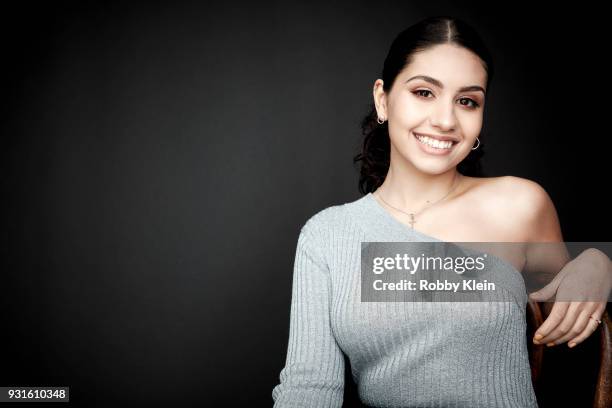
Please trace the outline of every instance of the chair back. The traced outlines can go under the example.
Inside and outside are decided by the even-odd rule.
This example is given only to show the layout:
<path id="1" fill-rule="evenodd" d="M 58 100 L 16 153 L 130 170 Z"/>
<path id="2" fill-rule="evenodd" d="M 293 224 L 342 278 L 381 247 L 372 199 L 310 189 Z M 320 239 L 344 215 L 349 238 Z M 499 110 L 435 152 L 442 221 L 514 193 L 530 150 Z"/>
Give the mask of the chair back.
<path id="1" fill-rule="evenodd" d="M 596 381 L 595 393 L 592 408 L 612 408 L 612 322 L 606 309 L 601 318 L 602 322 L 594 335 L 599 335 L 600 339 L 598 352 L 600 360 L 599 368 Z M 549 305 L 547 309 L 535 301 L 529 300 L 527 306 L 527 342 L 528 346 L 532 380 L 536 394 L 537 396 L 540 386 L 542 367 L 545 362 L 544 354 L 545 346 L 533 344 L 532 340 L 536 330 L 544 321 L 550 311 L 552 304 Z"/>

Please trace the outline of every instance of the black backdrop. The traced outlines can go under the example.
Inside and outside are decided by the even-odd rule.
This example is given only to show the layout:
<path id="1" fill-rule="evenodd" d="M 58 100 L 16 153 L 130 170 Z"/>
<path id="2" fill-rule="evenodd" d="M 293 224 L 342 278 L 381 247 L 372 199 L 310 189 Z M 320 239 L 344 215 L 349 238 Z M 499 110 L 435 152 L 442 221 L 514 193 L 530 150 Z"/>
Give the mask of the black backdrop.
<path id="1" fill-rule="evenodd" d="M 293 259 L 299 229 L 309 216 L 328 206 L 358 199 L 357 172 L 351 161 L 360 144 L 359 122 L 371 104 L 371 90 L 393 37 L 404 28 L 429 15 L 448 14 L 470 21 L 481 33 L 494 53 L 497 70 L 487 106 L 484 133 L 487 150 L 484 165 L 489 176 L 510 174 L 535 180 L 547 190 L 557 207 L 566 241 L 609 241 L 610 115 L 604 61 L 608 35 L 606 17 L 597 9 L 571 7 L 536 11 L 529 3 L 482 4 L 458 2 L 234 2 L 222 3 L 174 2 L 164 3 L 30 3 L 6 7 L 2 14 L 2 231 L 2 355 L 0 385 L 70 385 L 72 404 L 109 406 L 124 403 L 135 405 L 272 405 L 271 391 L 284 364 L 287 344 Z M 553 349 L 560 387 L 548 394 L 551 401 L 564 401 L 590 392 L 592 371 L 579 347 L 571 353 Z"/>

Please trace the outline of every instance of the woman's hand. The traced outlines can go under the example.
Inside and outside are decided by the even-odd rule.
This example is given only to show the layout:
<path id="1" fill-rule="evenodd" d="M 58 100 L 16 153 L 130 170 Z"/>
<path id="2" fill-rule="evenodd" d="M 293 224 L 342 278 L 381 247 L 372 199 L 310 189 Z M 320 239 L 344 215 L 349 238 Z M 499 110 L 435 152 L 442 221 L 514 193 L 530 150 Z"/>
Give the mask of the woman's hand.
<path id="1" fill-rule="evenodd" d="M 583 341 L 597 330 L 612 290 L 612 270 L 610 260 L 604 253 L 596 249 L 591 248 L 583 252 L 573 260 L 567 263 L 551 282 L 539 291 L 532 293 L 529 297 L 535 301 L 544 301 L 555 297 L 555 302 L 547 319 L 537 330 L 533 339 L 534 344 L 557 345 L 569 341 L 568 346 L 573 347 Z"/>

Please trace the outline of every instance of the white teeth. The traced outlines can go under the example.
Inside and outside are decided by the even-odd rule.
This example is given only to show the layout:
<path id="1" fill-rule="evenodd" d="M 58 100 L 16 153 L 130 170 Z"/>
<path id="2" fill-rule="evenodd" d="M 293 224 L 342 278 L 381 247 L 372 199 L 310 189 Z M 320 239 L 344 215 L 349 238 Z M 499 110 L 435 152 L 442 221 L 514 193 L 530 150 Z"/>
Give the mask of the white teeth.
<path id="1" fill-rule="evenodd" d="M 417 139 L 422 143 L 426 144 L 435 148 L 442 149 L 450 149 L 454 143 L 450 141 L 440 141 L 426 136 L 416 135 Z"/>

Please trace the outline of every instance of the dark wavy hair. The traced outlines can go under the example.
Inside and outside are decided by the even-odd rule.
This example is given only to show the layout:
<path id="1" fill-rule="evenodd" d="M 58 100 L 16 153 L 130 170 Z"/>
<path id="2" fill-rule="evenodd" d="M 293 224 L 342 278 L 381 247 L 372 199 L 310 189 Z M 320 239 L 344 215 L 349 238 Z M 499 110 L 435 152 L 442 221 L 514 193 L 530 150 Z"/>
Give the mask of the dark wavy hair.
<path id="1" fill-rule="evenodd" d="M 425 50 L 430 47 L 442 44 L 455 44 L 463 47 L 473 52 L 480 57 L 487 72 L 487 95 L 493 75 L 493 63 L 491 55 L 477 32 L 465 22 L 448 16 L 437 16 L 423 20 L 401 32 L 393 41 L 384 63 L 382 74 L 383 89 L 387 94 L 392 87 L 397 76 L 412 60 L 414 53 Z M 375 191 L 385 180 L 390 164 L 390 142 L 387 121 L 381 125 L 377 123 L 377 113 L 373 102 L 370 111 L 361 122 L 362 133 L 364 137 L 361 152 L 354 157 L 353 164 L 361 162 L 359 185 L 359 190 L 363 194 Z M 457 169 L 460 173 L 467 176 L 480 177 L 484 176 L 481 159 L 484 154 L 484 143 L 480 137 L 481 143 L 478 149 L 472 150 L 464 160 L 458 164 Z"/>

